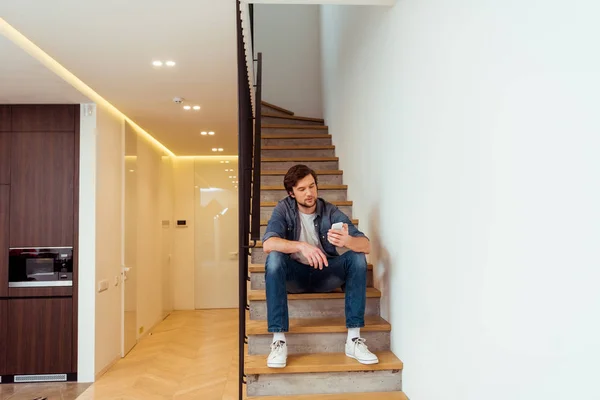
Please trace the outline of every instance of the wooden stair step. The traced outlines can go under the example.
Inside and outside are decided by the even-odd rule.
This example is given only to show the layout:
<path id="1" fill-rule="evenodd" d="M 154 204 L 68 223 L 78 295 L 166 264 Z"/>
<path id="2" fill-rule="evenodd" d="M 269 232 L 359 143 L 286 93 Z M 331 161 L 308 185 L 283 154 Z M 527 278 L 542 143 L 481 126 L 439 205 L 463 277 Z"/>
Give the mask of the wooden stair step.
<path id="1" fill-rule="evenodd" d="M 290 161 L 299 162 L 303 161 L 306 162 L 311 162 L 334 161 L 339 161 L 339 157 L 315 157 L 295 156 L 290 157 L 262 157 L 260 162 L 292 162 Z"/>
<path id="2" fill-rule="evenodd" d="M 264 273 L 265 271 L 265 264 L 250 264 L 249 267 L 249 272 L 252 273 Z M 373 264 L 368 264 L 367 269 L 369 270 L 373 270 Z"/>
<path id="3" fill-rule="evenodd" d="M 365 392 L 363 393 L 351 393 L 329 394 L 298 395 L 270 396 L 262 396 L 248 397 L 248 400 L 409 400 L 407 396 L 402 392 Z"/>
<path id="4" fill-rule="evenodd" d="M 284 116 L 275 114 L 267 113 L 261 113 L 261 117 L 275 118 L 288 119 L 290 120 L 305 121 L 321 123 L 324 123 L 324 119 L 319 118 L 307 117 L 298 116 L 292 115 Z M 277 109 L 282 112 L 286 112 L 288 110 L 281 109 Z M 274 106 L 270 105 L 269 107 L 275 108 Z"/>
<path id="5" fill-rule="evenodd" d="M 334 150 L 336 146 L 332 145 L 285 145 L 281 146 L 262 146 L 260 150 Z"/>
<path id="6" fill-rule="evenodd" d="M 347 333 L 346 322 L 345 318 L 308 318 L 306 319 L 290 319 L 289 324 L 289 334 L 310 333 Z M 391 325 L 384 319 L 379 316 L 365 316 L 365 326 L 361 328 L 361 331 L 368 332 L 387 332 L 391 331 Z M 269 335 L 268 328 L 268 322 L 264 320 L 248 320 L 246 322 L 246 331 L 247 335 Z"/>
<path id="7" fill-rule="evenodd" d="M 339 207 L 342 206 L 352 206 L 354 202 L 350 201 L 331 201 L 329 203 Z M 262 207 L 274 207 L 279 203 L 277 202 L 261 202 L 260 205 Z"/>
<path id="8" fill-rule="evenodd" d="M 270 129 L 283 129 L 306 130 L 328 130 L 328 126 L 316 125 L 299 125 L 277 124 L 262 124 L 262 128 Z"/>
<path id="9" fill-rule="evenodd" d="M 348 185 L 319 185 L 317 190 L 344 190 L 348 189 Z M 280 191 L 285 190 L 285 188 L 281 186 L 261 186 L 261 190 L 276 191 Z"/>
<path id="10" fill-rule="evenodd" d="M 332 135 L 328 134 L 272 134 L 266 133 L 261 135 L 261 139 L 330 139 Z"/>
<path id="11" fill-rule="evenodd" d="M 349 372 L 370 371 L 399 370 L 403 370 L 403 363 L 390 351 L 376 353 L 379 359 L 379 364 L 367 365 L 361 364 L 355 360 L 348 357 L 343 353 L 321 353 L 309 354 L 289 355 L 287 359 L 287 366 L 284 368 L 270 368 L 266 366 L 266 355 L 255 355 L 247 356 L 245 364 L 245 371 L 246 375 L 259 375 L 282 374 L 305 373 Z"/>
<path id="12" fill-rule="evenodd" d="M 294 112 L 291 111 L 275 105 L 267 102 L 265 101 L 261 101 L 261 104 L 268 107 L 272 108 L 276 110 L 292 116 L 294 115 Z"/>
<path id="13" fill-rule="evenodd" d="M 352 224 L 356 225 L 355 226 L 359 225 L 359 219 L 351 219 Z M 261 220 L 260 223 L 261 226 L 267 226 L 268 224 L 268 220 Z"/>
<path id="14" fill-rule="evenodd" d="M 329 299 L 342 299 L 345 297 L 345 293 L 340 290 L 342 289 L 338 289 L 332 292 L 326 293 L 310 293 L 292 294 L 288 294 L 288 300 L 306 300 Z M 266 301 L 266 290 L 248 290 L 248 297 L 249 301 Z M 381 298 L 381 293 L 377 288 L 367 287 L 366 292 L 366 298 Z"/>
<path id="15" fill-rule="evenodd" d="M 315 171 L 317 175 L 317 176 L 324 175 L 343 175 L 343 171 L 341 170 L 317 170 L 319 171 Z M 268 176 L 279 175 L 284 176 L 286 175 L 288 171 L 280 170 L 275 170 L 271 171 L 267 170 L 261 170 L 261 175 L 270 175 Z"/>

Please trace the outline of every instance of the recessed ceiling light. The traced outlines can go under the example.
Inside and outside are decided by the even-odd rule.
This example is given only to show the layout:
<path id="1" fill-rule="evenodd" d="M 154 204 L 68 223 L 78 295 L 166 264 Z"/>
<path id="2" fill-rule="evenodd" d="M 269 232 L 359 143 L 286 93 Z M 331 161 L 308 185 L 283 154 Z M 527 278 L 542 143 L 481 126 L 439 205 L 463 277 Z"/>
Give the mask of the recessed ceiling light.
<path id="1" fill-rule="evenodd" d="M 232 179 L 233 177 L 234 176 L 229 176 L 229 179 Z"/>
<path id="2" fill-rule="evenodd" d="M 201 107 L 197 105 L 196 105 L 192 108 L 195 110 L 200 110 Z"/>
<path id="3" fill-rule="evenodd" d="M 183 106 L 184 110 L 190 110 L 191 108 L 192 107 L 188 105 L 184 105 L 186 106 Z"/>
<path id="4" fill-rule="evenodd" d="M 199 134 L 203 135 L 207 135 L 207 132 L 205 131 L 203 131 Z"/>
<path id="5" fill-rule="evenodd" d="M 238 186 L 236 185 L 233 187 L 238 188 Z"/>
<path id="6" fill-rule="evenodd" d="M 207 135 L 213 135 L 216 133 L 212 131 L 211 131 L 207 133 L 209 134 Z"/>
<path id="7" fill-rule="evenodd" d="M 220 163 L 226 163 L 224 161 L 220 161 Z"/>
<path id="8" fill-rule="evenodd" d="M 219 153 L 220 152 L 223 152 L 225 150 L 222 148 L 218 148 Z"/>
<path id="9" fill-rule="evenodd" d="M 217 152 L 219 150 L 216 148 L 212 148 L 213 153 L 214 152 Z"/>
<path id="10" fill-rule="evenodd" d="M 172 67 L 176 65 L 177 64 L 173 61 L 167 61 L 166 64 L 167 66 Z"/>
<path id="11" fill-rule="evenodd" d="M 136 170 L 130 169 L 129 172 L 134 172 Z"/>
<path id="12" fill-rule="evenodd" d="M 233 176 L 234 180 L 236 177 L 237 176 Z"/>
<path id="13" fill-rule="evenodd" d="M 229 163 L 229 161 L 225 161 L 225 163 Z"/>
<path id="14" fill-rule="evenodd" d="M 156 67 L 161 67 L 163 65 L 162 61 L 156 60 L 152 62 L 152 65 Z"/>

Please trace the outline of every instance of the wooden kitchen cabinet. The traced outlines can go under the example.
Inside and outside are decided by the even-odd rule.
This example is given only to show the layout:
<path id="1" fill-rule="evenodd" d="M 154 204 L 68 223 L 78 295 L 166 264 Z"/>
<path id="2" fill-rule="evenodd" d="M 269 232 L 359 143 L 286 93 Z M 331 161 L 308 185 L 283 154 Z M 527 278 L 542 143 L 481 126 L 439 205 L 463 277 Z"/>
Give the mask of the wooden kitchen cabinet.
<path id="1" fill-rule="evenodd" d="M 7 322 L 8 318 L 7 313 L 7 306 L 8 300 L 0 299 L 0 375 L 7 374 L 6 366 L 7 336 Z"/>
<path id="2" fill-rule="evenodd" d="M 6 106 L 0 106 L 0 184 L 8 184 L 10 181 L 10 132 L 11 123 L 10 119 L 11 111 L 10 107 Z"/>
<path id="3" fill-rule="evenodd" d="M 0 185 L 0 297 L 8 296 L 8 260 L 9 238 L 9 201 L 10 187 L 7 185 Z M 0 319 L 0 326 L 3 322 Z"/>
<path id="4" fill-rule="evenodd" d="M 11 141 L 10 247 L 59 247 L 74 246 L 74 221 L 75 181 L 75 132 L 12 132 Z"/>
<path id="5" fill-rule="evenodd" d="M 8 347 L 6 351 L 6 374 L 35 374 L 68 373 L 74 372 L 72 363 L 73 303 L 72 298 L 64 297 L 60 298 L 42 298 L 8 299 L 8 322 L 6 326 Z"/>

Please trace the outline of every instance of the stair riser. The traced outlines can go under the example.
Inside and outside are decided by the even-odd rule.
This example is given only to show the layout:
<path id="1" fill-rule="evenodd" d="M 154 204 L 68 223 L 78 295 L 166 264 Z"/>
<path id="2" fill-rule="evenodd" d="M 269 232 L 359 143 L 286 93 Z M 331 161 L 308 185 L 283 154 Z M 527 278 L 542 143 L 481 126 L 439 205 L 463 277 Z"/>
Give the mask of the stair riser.
<path id="1" fill-rule="evenodd" d="M 262 126 L 261 133 L 266 134 L 328 134 L 328 129 L 322 129 L 324 128 L 317 129 L 308 128 L 310 129 L 285 128 L 271 128 Z"/>
<path id="2" fill-rule="evenodd" d="M 285 118 L 269 117 L 261 116 L 261 122 L 264 124 L 269 124 L 292 125 L 314 125 L 321 126 L 325 124 L 317 121 L 310 121 L 290 119 Z M 270 112 L 267 114 L 271 114 Z"/>
<path id="3" fill-rule="evenodd" d="M 262 146 L 295 146 L 293 145 L 304 146 L 311 145 L 315 146 L 319 145 L 323 146 L 332 144 L 331 138 L 320 138 L 292 139 L 266 139 L 262 138 Z"/>
<path id="4" fill-rule="evenodd" d="M 284 175 L 262 175 L 261 178 L 261 186 L 275 186 L 280 185 L 283 189 L 283 183 Z M 320 185 L 327 184 L 343 184 L 343 175 L 318 175 L 318 181 Z"/>
<path id="5" fill-rule="evenodd" d="M 261 220 L 269 220 L 273 212 L 274 208 L 275 207 L 261 207 L 261 214 L 260 216 Z M 341 206 L 337 208 L 342 211 L 344 213 L 350 218 L 352 218 L 352 207 L 350 206 Z"/>
<path id="6" fill-rule="evenodd" d="M 325 199 L 327 201 L 347 201 L 347 189 L 341 189 L 339 190 L 318 190 L 318 196 Z M 278 201 L 288 196 L 285 190 L 262 190 L 261 193 L 260 202 L 267 202 Z"/>
<path id="7" fill-rule="evenodd" d="M 345 343 L 347 339 L 347 332 L 341 332 L 337 333 L 318 333 L 292 334 L 286 333 L 286 340 L 289 354 L 335 353 L 343 353 L 345 350 Z M 369 349 L 374 352 L 390 350 L 390 332 L 375 332 L 361 331 L 361 337 L 366 338 Z M 249 340 L 248 351 L 250 355 L 269 354 L 273 336 L 273 334 L 267 335 L 250 335 Z"/>
<path id="8" fill-rule="evenodd" d="M 338 170 L 338 161 L 292 161 L 263 162 L 261 162 L 261 169 L 267 171 L 288 171 L 291 167 L 299 164 L 303 164 L 309 167 L 314 170 Z"/>
<path id="9" fill-rule="evenodd" d="M 261 107 L 261 113 L 265 113 L 270 114 L 285 116 L 289 116 L 289 114 L 285 113 L 273 108 L 263 105 Z"/>
<path id="10" fill-rule="evenodd" d="M 265 273 L 251 273 L 251 290 L 265 290 Z M 367 270 L 367 287 L 373 287 L 374 282 L 373 279 L 373 270 Z M 265 234 L 262 232 L 261 237 Z"/>
<path id="11" fill-rule="evenodd" d="M 301 300 L 288 300 L 288 304 L 289 318 L 334 318 L 345 317 L 345 299 L 313 299 L 307 300 L 303 299 Z M 267 312 L 266 301 L 250 301 L 250 318 L 253 320 L 267 320 Z M 365 316 L 378 316 L 380 312 L 380 298 L 367 298 Z"/>
<path id="12" fill-rule="evenodd" d="M 262 149 L 261 152 L 262 157 L 335 157 L 335 149 L 298 149 L 278 150 L 274 150 Z"/>
<path id="13" fill-rule="evenodd" d="M 389 392 L 402 390 L 402 376 L 401 371 L 367 371 L 363 372 L 348 372 L 293 374 L 281 374 L 249 375 L 247 381 L 247 396 L 260 396 L 316 394 L 323 394 L 369 392 Z"/>

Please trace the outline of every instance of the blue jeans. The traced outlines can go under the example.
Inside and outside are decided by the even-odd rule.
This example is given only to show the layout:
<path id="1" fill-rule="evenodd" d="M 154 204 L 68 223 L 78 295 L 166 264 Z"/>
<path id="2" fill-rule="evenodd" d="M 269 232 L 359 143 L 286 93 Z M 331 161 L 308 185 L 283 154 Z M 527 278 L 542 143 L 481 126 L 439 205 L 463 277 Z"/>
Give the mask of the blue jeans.
<path id="1" fill-rule="evenodd" d="M 268 326 L 268 332 L 289 332 L 289 322 L 287 293 L 321 293 L 330 292 L 344 285 L 345 297 L 346 328 L 359 328 L 364 326 L 364 319 L 366 300 L 367 261 L 364 254 L 348 251 L 340 256 L 328 259 L 329 266 L 320 270 L 296 261 L 287 254 L 273 251 L 268 255 L 266 263 L 266 287 Z"/>

